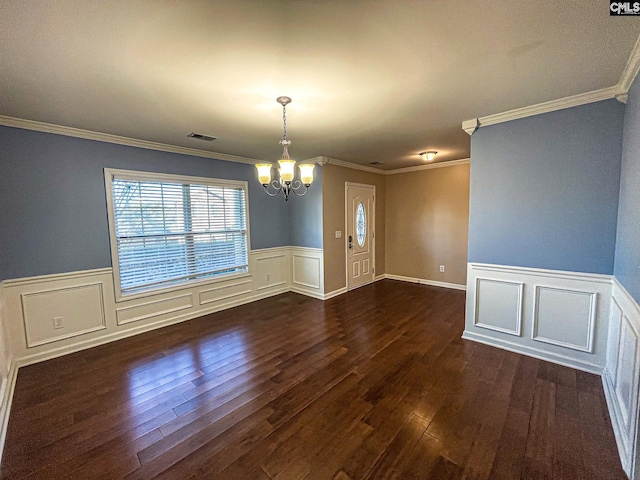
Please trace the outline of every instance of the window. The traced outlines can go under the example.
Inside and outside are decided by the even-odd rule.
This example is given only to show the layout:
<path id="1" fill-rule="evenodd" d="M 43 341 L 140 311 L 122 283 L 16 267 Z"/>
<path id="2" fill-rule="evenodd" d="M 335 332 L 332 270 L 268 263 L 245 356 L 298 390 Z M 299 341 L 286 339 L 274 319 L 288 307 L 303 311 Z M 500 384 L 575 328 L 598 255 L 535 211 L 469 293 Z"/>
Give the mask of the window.
<path id="1" fill-rule="evenodd" d="M 116 283 L 122 295 L 198 280 L 248 271 L 248 231 L 246 182 L 241 182 L 105 169 L 109 213 L 112 256 Z"/>
<path id="2" fill-rule="evenodd" d="M 361 247 L 363 247 L 365 241 L 366 233 L 366 219 L 365 210 L 362 202 L 360 202 L 357 208 L 356 217 L 356 234 L 358 245 Z"/>

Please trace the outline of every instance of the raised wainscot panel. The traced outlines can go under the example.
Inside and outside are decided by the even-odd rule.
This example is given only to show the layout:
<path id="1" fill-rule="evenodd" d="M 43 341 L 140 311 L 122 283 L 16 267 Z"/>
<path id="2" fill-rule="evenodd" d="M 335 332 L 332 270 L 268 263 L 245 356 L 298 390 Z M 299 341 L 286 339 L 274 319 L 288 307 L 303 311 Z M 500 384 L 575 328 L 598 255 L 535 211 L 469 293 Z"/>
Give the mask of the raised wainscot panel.
<path id="1" fill-rule="evenodd" d="M 225 284 L 216 286 L 199 291 L 199 301 L 200 305 L 204 305 L 251 293 L 252 292 L 251 285 L 252 281 L 249 279 L 229 284 Z"/>
<path id="2" fill-rule="evenodd" d="M 321 261 L 319 257 L 303 255 L 293 253 L 292 258 L 292 280 L 293 284 L 316 289 L 319 289 L 321 285 L 320 274 L 321 270 L 320 263 Z"/>
<path id="3" fill-rule="evenodd" d="M 609 330 L 609 337 L 605 373 L 603 377 L 603 383 L 622 465 L 629 478 L 640 479 L 640 456 L 638 442 L 640 434 L 638 427 L 640 412 L 638 404 L 639 400 L 640 364 L 640 307 L 624 288 L 614 279 L 613 283 Z"/>
<path id="4" fill-rule="evenodd" d="M 475 301 L 475 309 L 474 326 L 484 328 L 517 336 L 521 334 L 523 303 L 523 283 L 498 280 L 486 278 L 476 278 Z"/>
<path id="5" fill-rule="evenodd" d="M 161 298 L 129 306 L 120 307 L 116 309 L 116 316 L 118 325 L 121 325 L 156 317 L 189 309 L 193 307 L 193 295 L 190 293 L 166 298 Z"/>
<path id="6" fill-rule="evenodd" d="M 269 255 L 255 258 L 255 267 L 254 276 L 256 284 L 256 290 L 258 291 L 273 287 L 286 285 L 287 281 L 287 256 L 283 253 L 276 253 Z"/>
<path id="7" fill-rule="evenodd" d="M 51 289 L 37 292 L 23 293 L 21 298 L 27 347 L 29 348 L 101 330 L 106 329 L 102 283 L 93 283 L 70 287 Z"/>
<path id="8" fill-rule="evenodd" d="M 617 371 L 615 377 L 615 385 L 614 390 L 620 411 L 625 432 L 628 434 L 623 437 L 628 441 L 631 436 L 632 421 L 635 415 L 638 387 L 638 377 L 639 373 L 638 368 L 639 357 L 638 352 L 638 334 L 633 327 L 628 317 L 624 314 L 620 329 L 620 339 L 617 364 Z"/>
<path id="9" fill-rule="evenodd" d="M 593 352 L 593 338 L 595 325 L 596 305 L 597 294 L 593 292 L 556 288 L 537 285 L 535 291 L 532 336 L 534 340 L 586 352 Z"/>
<path id="10" fill-rule="evenodd" d="M 617 371 L 618 354 L 620 343 L 620 330 L 623 316 L 622 309 L 615 299 L 612 298 L 610 310 L 609 329 L 606 360 L 606 371 L 613 386 L 615 386 Z"/>

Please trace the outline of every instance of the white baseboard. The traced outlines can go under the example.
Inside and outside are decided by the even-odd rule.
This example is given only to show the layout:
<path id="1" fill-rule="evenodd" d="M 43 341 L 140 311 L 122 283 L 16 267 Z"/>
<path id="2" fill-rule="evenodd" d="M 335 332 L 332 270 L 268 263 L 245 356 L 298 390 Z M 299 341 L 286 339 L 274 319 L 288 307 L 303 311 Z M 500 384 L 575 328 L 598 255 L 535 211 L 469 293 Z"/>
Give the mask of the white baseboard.
<path id="1" fill-rule="evenodd" d="M 289 291 L 295 293 L 301 294 L 309 297 L 321 300 L 326 300 L 325 295 L 320 292 L 316 292 L 301 288 L 297 287 L 291 287 L 291 288 L 286 291 Z"/>
<path id="2" fill-rule="evenodd" d="M 341 288 L 328 293 L 323 294 L 323 300 L 327 300 L 334 297 L 341 295 L 347 292 L 348 291 L 347 287 L 343 287 Z"/>
<path id="3" fill-rule="evenodd" d="M 376 278 L 377 281 L 381 277 L 388 279 L 408 282 L 422 284 L 426 285 L 446 288 L 466 291 L 467 287 L 466 285 L 443 282 L 433 280 L 390 274 L 388 273 Z"/>
<path id="4" fill-rule="evenodd" d="M 465 331 L 462 336 L 463 339 L 473 341 L 505 350 L 561 365 L 594 374 L 601 375 L 602 371 L 602 367 L 598 365 L 577 360 L 568 356 L 553 353 L 531 347 L 521 345 L 517 343 L 491 337 L 486 335 Z"/>
<path id="5" fill-rule="evenodd" d="M 425 285 L 434 286 L 459 290 L 466 290 L 466 285 L 455 284 L 443 282 L 439 282 L 430 280 L 389 274 L 381 274 L 374 277 L 374 283 L 386 279 L 402 281 L 421 284 Z M 349 291 L 347 287 L 342 287 L 331 292 L 325 293 L 322 298 L 326 300 L 345 293 Z"/>

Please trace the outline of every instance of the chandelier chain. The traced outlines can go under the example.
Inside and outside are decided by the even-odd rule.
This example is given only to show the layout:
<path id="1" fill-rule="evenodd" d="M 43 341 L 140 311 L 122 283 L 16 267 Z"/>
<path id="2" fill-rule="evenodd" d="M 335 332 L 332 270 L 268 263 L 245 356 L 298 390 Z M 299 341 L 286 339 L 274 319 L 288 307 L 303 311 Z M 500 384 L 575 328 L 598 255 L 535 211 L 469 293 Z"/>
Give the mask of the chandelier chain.
<path id="1" fill-rule="evenodd" d="M 286 116 L 286 105 L 283 105 L 283 141 L 286 142 L 287 142 L 287 135 Z"/>
<path id="2" fill-rule="evenodd" d="M 278 170 L 279 177 L 273 178 L 271 172 L 274 166 L 269 163 L 257 164 L 258 178 L 268 196 L 274 197 L 280 194 L 284 196 L 286 202 L 292 194 L 296 196 L 304 196 L 307 192 L 313 181 L 313 164 L 302 164 L 298 166 L 300 171 L 300 178 L 295 178 L 295 166 L 296 162 L 290 158 L 288 151 L 288 147 L 291 143 L 288 139 L 287 135 L 286 112 L 286 105 L 291 102 L 291 98 L 282 95 L 275 100 L 282 105 L 283 139 L 279 142 L 283 147 L 282 156 L 278 162 L 280 166 Z"/>

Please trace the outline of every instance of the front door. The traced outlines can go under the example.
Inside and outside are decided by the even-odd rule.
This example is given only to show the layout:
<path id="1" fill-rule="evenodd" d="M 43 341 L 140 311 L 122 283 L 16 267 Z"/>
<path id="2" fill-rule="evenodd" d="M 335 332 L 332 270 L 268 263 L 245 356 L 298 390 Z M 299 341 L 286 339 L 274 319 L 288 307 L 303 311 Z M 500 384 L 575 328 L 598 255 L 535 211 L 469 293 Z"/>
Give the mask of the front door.
<path id="1" fill-rule="evenodd" d="M 375 186 L 350 183 L 346 182 L 346 200 L 347 266 L 347 283 L 348 291 L 374 281 L 374 263 L 374 246 Z"/>

